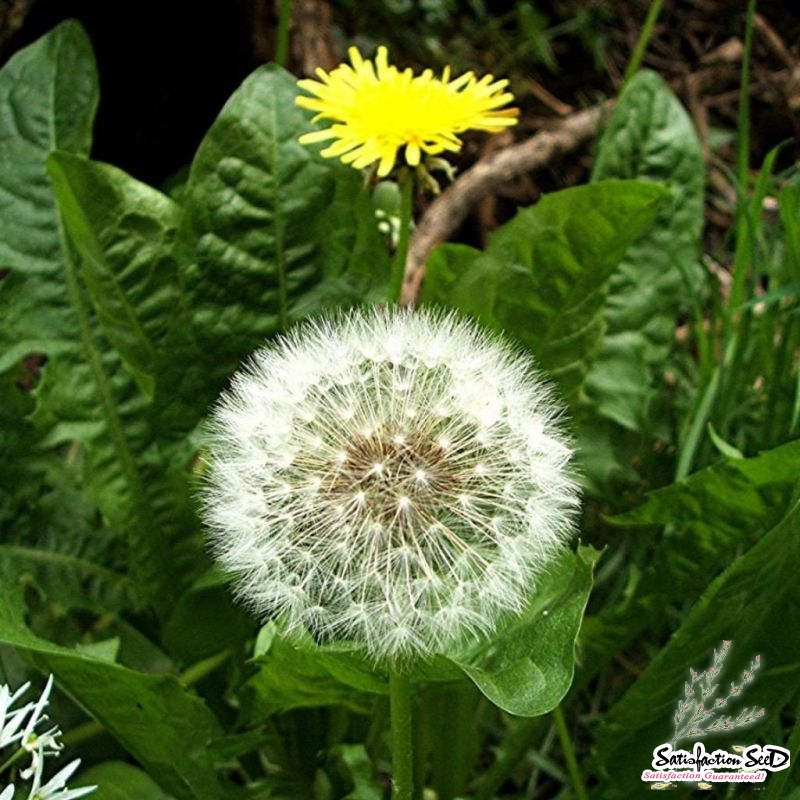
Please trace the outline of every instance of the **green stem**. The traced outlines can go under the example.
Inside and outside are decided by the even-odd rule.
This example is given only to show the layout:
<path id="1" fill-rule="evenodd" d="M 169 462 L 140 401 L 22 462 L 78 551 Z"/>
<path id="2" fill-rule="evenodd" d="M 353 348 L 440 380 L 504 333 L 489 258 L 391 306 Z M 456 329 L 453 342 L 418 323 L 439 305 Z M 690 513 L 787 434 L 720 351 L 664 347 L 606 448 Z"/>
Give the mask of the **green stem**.
<path id="1" fill-rule="evenodd" d="M 212 673 L 220 666 L 228 660 L 232 655 L 231 650 L 227 649 L 193 664 L 186 669 L 179 677 L 181 684 L 186 688 L 190 687 L 198 683 L 207 676 Z"/>
<path id="2" fill-rule="evenodd" d="M 622 88 L 624 88 L 633 76 L 639 69 L 646 49 L 653 34 L 654 28 L 663 4 L 663 0 L 653 0 L 649 6 L 647 15 L 640 34 L 623 77 Z"/>
<path id="3" fill-rule="evenodd" d="M 398 183 L 401 193 L 400 223 L 397 247 L 392 264 L 391 280 L 388 298 L 389 304 L 396 304 L 401 296 L 412 225 L 414 174 L 406 168 L 402 168 L 398 175 Z"/>
<path id="4" fill-rule="evenodd" d="M 414 758 L 412 714 L 412 697 L 411 682 L 409 676 L 398 669 L 390 670 L 389 681 L 392 760 L 393 800 L 414 800 L 413 762 Z"/>
<path id="5" fill-rule="evenodd" d="M 476 720 L 479 703 L 483 697 L 472 682 L 465 681 L 436 685 L 420 697 L 418 717 L 427 712 L 426 731 L 432 745 L 430 749 L 431 758 L 429 784 L 434 790 L 438 800 L 453 800 L 466 794 L 467 783 L 480 748 L 479 731 Z"/>
<path id="6" fill-rule="evenodd" d="M 721 366 L 717 366 L 697 403 L 679 450 L 680 452 L 676 468 L 675 477 L 676 482 L 684 479 L 690 474 L 709 420 L 719 390 Z"/>
<path id="7" fill-rule="evenodd" d="M 573 789 L 578 800 L 588 800 L 588 794 L 586 790 L 574 750 L 561 707 L 557 706 L 553 712 L 553 716 L 557 732 L 570 777 Z"/>
<path id="8" fill-rule="evenodd" d="M 733 279 L 730 292 L 728 321 L 730 326 L 732 315 L 737 312 L 744 299 L 745 277 L 749 266 L 750 248 L 750 237 L 747 202 L 746 204 L 749 162 L 749 130 L 750 120 L 749 87 L 750 67 L 756 0 L 749 0 L 747 8 L 744 46 L 742 60 L 738 101 L 738 117 L 736 179 L 738 198 L 735 221 L 736 239 L 737 244 L 734 259 Z"/>
<path id="9" fill-rule="evenodd" d="M 289 34 L 292 6 L 292 0 L 281 0 L 279 7 L 279 16 L 275 48 L 275 63 L 282 67 L 286 67 L 288 60 L 289 38 Z"/>
<path id="10" fill-rule="evenodd" d="M 20 746 L 7 760 L 0 765 L 0 777 L 13 765 L 24 758 L 27 752 Z"/>
<path id="11" fill-rule="evenodd" d="M 105 735 L 108 731 L 102 724 L 91 719 L 90 721 L 71 729 L 63 734 L 61 741 L 67 748 L 71 748 L 99 736 Z"/>

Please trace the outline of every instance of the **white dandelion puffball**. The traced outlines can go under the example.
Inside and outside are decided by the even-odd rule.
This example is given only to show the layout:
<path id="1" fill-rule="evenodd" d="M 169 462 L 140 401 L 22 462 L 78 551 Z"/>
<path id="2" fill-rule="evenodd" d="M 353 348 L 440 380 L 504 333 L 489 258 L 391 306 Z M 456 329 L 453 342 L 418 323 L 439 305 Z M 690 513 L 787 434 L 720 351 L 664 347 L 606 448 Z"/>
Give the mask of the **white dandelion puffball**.
<path id="1" fill-rule="evenodd" d="M 215 407 L 211 422 L 209 473 L 202 500 L 215 554 L 224 567 L 238 577 L 238 594 L 259 616 L 281 618 L 287 632 L 309 631 L 319 642 L 355 641 L 377 662 L 445 653 L 477 634 L 489 635 L 506 612 L 521 612 L 535 589 L 537 577 L 571 537 L 578 503 L 577 487 L 568 472 L 571 449 L 549 386 L 541 381 L 529 357 L 474 323 L 443 311 L 367 308 L 302 324 L 256 353 Z"/>

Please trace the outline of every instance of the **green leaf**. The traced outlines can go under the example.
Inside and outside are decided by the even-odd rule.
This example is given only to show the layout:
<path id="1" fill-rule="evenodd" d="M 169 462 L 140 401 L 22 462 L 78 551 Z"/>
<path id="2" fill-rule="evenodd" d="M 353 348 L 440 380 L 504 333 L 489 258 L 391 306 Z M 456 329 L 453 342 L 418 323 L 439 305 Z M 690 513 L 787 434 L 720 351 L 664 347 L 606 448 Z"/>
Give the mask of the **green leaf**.
<path id="1" fill-rule="evenodd" d="M 268 623 L 259 634 L 256 652 L 258 671 L 244 686 L 246 716 L 250 724 L 260 724 L 267 716 L 295 708 L 310 708 L 331 705 L 342 706 L 358 713 L 370 713 L 374 700 L 367 692 L 387 692 L 385 678 L 377 673 L 355 653 L 326 651 L 316 647 L 311 640 L 301 644 L 294 638 L 288 641 L 278 633 L 274 623 Z"/>
<path id="2" fill-rule="evenodd" d="M 573 678 L 575 661 L 575 645 L 592 583 L 592 570 L 600 554 L 583 546 L 577 554 L 567 553 L 549 569 L 540 582 L 533 600 L 523 616 L 502 630 L 486 644 L 464 656 L 452 657 L 452 661 L 457 664 L 487 698 L 502 709 L 516 715 L 533 717 L 546 713 L 556 707 L 569 690 Z"/>
<path id="3" fill-rule="evenodd" d="M 79 456 L 86 495 L 101 511 L 110 528 L 126 535 L 129 565 L 138 593 L 164 612 L 206 562 L 189 487 L 189 465 L 194 447 L 191 441 L 165 436 L 164 424 L 157 418 L 117 354 L 102 337 L 87 296 L 79 282 L 73 256 L 68 254 L 63 275 L 27 288 L 44 290 L 38 295 L 44 305 L 50 300 L 60 311 L 59 342 L 44 351 L 48 358 L 35 393 L 37 404 L 33 419 L 40 435 L 39 447 L 54 448 L 66 443 L 80 442 Z"/>
<path id="4" fill-rule="evenodd" d="M 26 275 L 14 267 L 0 286 L 0 309 L 3 313 L 2 337 L 14 343 L 3 357 L 7 368 L 13 360 L 36 352 L 48 357 L 35 393 L 36 407 L 33 417 L 41 449 L 80 442 L 84 449 L 77 450 L 87 496 L 99 508 L 112 529 L 126 533 L 130 555 L 129 566 L 140 594 L 165 611 L 205 560 L 189 491 L 188 466 L 193 446 L 178 434 L 196 424 L 197 414 L 187 420 L 182 406 L 163 389 L 154 408 L 149 401 L 156 376 L 186 374 L 168 360 L 180 358 L 180 351 L 166 346 L 164 331 L 176 317 L 177 281 L 169 250 L 177 223 L 177 208 L 167 199 L 112 168 L 60 152 L 51 163 L 68 230 L 78 248 L 77 254 L 61 228 L 52 233 L 61 251 L 48 270 Z M 40 154 L 39 168 L 45 181 L 46 150 Z M 106 333 L 120 349 L 110 346 Z"/>
<path id="5" fill-rule="evenodd" d="M 733 653 L 724 664 L 722 682 L 736 680 L 756 655 L 761 655 L 763 667 L 736 706 L 736 711 L 745 705 L 766 708 L 766 719 L 777 719 L 783 704 L 795 694 L 800 683 L 800 637 L 793 634 L 800 628 L 800 607 L 796 601 L 796 584 L 800 563 L 800 538 L 796 535 L 800 522 L 800 502 L 796 495 L 784 517 L 748 552 L 739 558 L 721 575 L 714 580 L 692 609 L 683 624 L 637 682 L 604 718 L 603 727 L 597 738 L 598 759 L 608 780 L 603 797 L 629 797 L 642 787 L 640 776 L 643 770 L 649 768 L 653 749 L 671 738 L 674 710 L 683 693 L 687 670 L 704 668 L 713 650 L 724 639 L 732 640 Z M 736 733 L 736 741 L 760 739 L 758 728 Z M 723 734 L 709 742 L 707 749 L 717 746 L 726 747 L 732 742 Z"/>
<path id="6" fill-rule="evenodd" d="M 88 153 L 94 116 L 98 100 L 97 75 L 90 42 L 78 22 L 66 21 L 31 45 L 15 54 L 0 72 L 0 191 L 0 267 L 8 267 L 30 275 L 49 274 L 60 265 L 60 249 L 57 218 L 50 185 L 43 166 L 47 155 L 56 148 L 78 153 Z"/>
<path id="7" fill-rule="evenodd" d="M 81 490 L 79 469 L 58 455 L 37 450 L 38 436 L 28 417 L 33 401 L 23 385 L 33 377 L 24 371 L 0 375 L 0 482 L 0 560 L 13 563 L 15 572 L 25 575 L 45 603 L 61 609 L 82 608 L 102 613 L 130 606 L 134 595 L 132 583 L 124 573 L 125 562 L 121 555 L 116 536 L 103 527 L 96 508 Z"/>
<path id="8" fill-rule="evenodd" d="M 701 146 L 690 118 L 666 83 L 655 72 L 639 71 L 624 90 L 601 139 L 594 164 L 592 180 L 633 179 L 657 181 L 672 188 L 671 196 L 659 207 L 654 224 L 632 244 L 611 277 L 603 311 L 607 329 L 603 345 L 587 380 L 587 390 L 598 413 L 633 431 L 645 430 L 654 393 L 663 390 L 663 363 L 673 344 L 678 311 L 686 307 L 690 288 L 698 285 L 697 266 L 703 217 L 705 171 Z"/>
<path id="9" fill-rule="evenodd" d="M 71 349 L 67 339 L 79 338 L 77 327 L 62 287 L 62 242 L 57 209 L 45 167 L 48 154 L 58 147 L 81 153 L 89 150 L 92 126 L 98 98 L 97 78 L 92 50 L 84 31 L 76 22 L 66 22 L 12 57 L 0 73 L 0 202 L 0 268 L 10 270 L 0 283 L 0 372 L 11 370 L 32 354 L 54 354 Z M 76 375 L 63 387 L 67 395 L 76 384 L 85 386 L 85 375 Z M 31 443 L 24 460 L 31 462 L 37 434 L 30 429 Z M 33 383 L 35 374 L 25 374 L 25 383 Z"/>
<path id="10" fill-rule="evenodd" d="M 750 459 L 732 458 L 715 464 L 665 488 L 649 493 L 642 505 L 626 513 L 612 517 L 610 521 L 616 525 L 633 526 L 669 524 L 688 529 L 697 549 L 715 551 L 756 532 L 759 528 L 770 527 L 776 522 L 775 515 L 783 513 L 787 497 L 800 470 L 800 442 L 794 441 L 768 451 Z M 677 530 L 673 536 L 680 537 Z"/>
<path id="11" fill-rule="evenodd" d="M 98 614 L 122 610 L 134 605 L 134 591 L 129 577 L 104 565 L 102 557 L 110 555 L 113 546 L 108 535 L 103 536 L 95 526 L 89 526 L 81 516 L 87 504 L 79 494 L 58 487 L 37 503 L 36 514 L 32 514 L 33 522 L 40 521 L 41 526 L 28 535 L 20 537 L 26 544 L 0 544 L 0 559 L 13 566 L 18 573 L 31 577 L 43 600 L 58 608 L 91 610 Z M 84 553 L 88 550 L 97 552 L 93 559 Z M 79 528 L 72 527 L 76 522 Z"/>
<path id="12" fill-rule="evenodd" d="M 382 800 L 384 793 L 381 787 L 375 779 L 375 770 L 364 745 L 357 744 L 355 745 L 339 745 L 331 751 L 331 757 L 336 758 L 340 761 L 353 788 L 342 800 Z"/>
<path id="13" fill-rule="evenodd" d="M 39 493 L 36 484 L 41 482 L 41 474 L 47 467 L 40 464 L 38 470 L 33 469 L 28 457 L 36 441 L 35 431 L 26 417 L 30 413 L 32 402 L 28 392 L 21 389 L 24 377 L 10 373 L 0 375 L 0 451 L 4 456 L 0 461 L 0 486 L 4 487 L 0 499 L 0 533 L 4 533 L 7 527 L 11 530 L 18 524 L 26 509 L 33 505 Z M 8 541 L 7 537 L 1 536 L 2 541 Z"/>
<path id="14" fill-rule="evenodd" d="M 11 485 L 27 484 L 25 505 L 14 516 L 14 531 L 4 540 L 12 547 L 17 568 L 35 568 L 39 584 L 55 600 L 72 604 L 83 591 L 88 606 L 93 605 L 95 591 L 86 591 L 85 576 L 101 577 L 100 557 L 113 551 L 113 535 L 100 530 L 96 512 L 80 493 L 74 479 L 74 469 L 45 452 L 42 443 L 51 448 L 65 442 L 96 437 L 105 428 L 100 410 L 108 399 L 93 377 L 104 369 L 112 373 L 119 367 L 111 353 L 105 359 L 95 350 L 90 322 L 78 313 L 85 298 L 65 265 L 64 241 L 57 208 L 45 166 L 48 155 L 57 148 L 83 153 L 88 152 L 98 93 L 95 66 L 89 41 L 79 24 L 67 21 L 15 56 L 0 72 L 0 187 L 0 267 L 10 270 L 0 283 L 0 371 L 18 370 L 18 382 L 37 386 L 34 426 L 20 420 L 14 425 L 28 440 L 15 465 Z M 99 463 L 91 495 L 96 500 L 105 494 L 104 510 L 118 510 L 117 469 L 107 470 L 108 463 Z M 49 358 L 39 380 L 37 373 L 41 354 Z M 122 415 L 137 401 L 129 395 Z M 20 403 L 20 393 L 14 390 L 13 405 Z M 113 453 L 119 440 L 109 442 Z M 80 462 L 79 450 L 71 455 Z M 100 485 L 116 488 L 104 492 Z"/>
<path id="15" fill-rule="evenodd" d="M 363 301 L 367 292 L 388 282 L 388 257 L 376 223 L 373 206 L 357 172 L 337 162 L 324 160 L 314 151 L 298 144 L 297 137 L 311 128 L 306 113 L 295 106 L 296 79 L 278 67 L 268 66 L 256 70 L 231 97 L 198 149 L 183 196 L 186 212 L 180 238 L 193 265 L 188 271 L 186 284 L 200 346 L 214 375 L 226 377 L 250 351 L 300 317 L 326 307 Z"/>
<path id="16" fill-rule="evenodd" d="M 178 269 L 173 251 L 174 239 L 180 219 L 180 208 L 172 200 L 114 167 L 62 152 L 55 152 L 49 157 L 48 166 L 66 230 L 82 257 L 83 277 L 105 336 L 116 349 L 144 393 L 153 398 L 159 356 L 176 320 L 183 321 Z"/>
<path id="17" fill-rule="evenodd" d="M 652 632 L 662 630 L 669 607 L 694 601 L 708 586 L 709 579 L 733 562 L 741 548 L 746 547 L 775 525 L 786 511 L 800 467 L 800 442 L 794 441 L 753 458 L 727 460 L 700 471 L 679 482 L 649 494 L 641 507 L 609 519 L 616 525 L 633 527 L 667 525 L 661 539 L 653 532 L 638 532 L 637 537 L 647 537 L 652 555 L 637 581 L 631 584 L 622 602 L 607 607 L 599 614 L 586 620 L 582 634 L 586 677 L 593 675 L 603 662 L 646 627 Z"/>
<path id="18" fill-rule="evenodd" d="M 40 353 L 57 348 L 69 311 L 53 300 L 49 277 L 61 273 L 62 259 L 58 214 L 45 164 L 48 154 L 58 147 L 81 153 L 88 151 L 98 95 L 96 70 L 90 44 L 82 28 L 76 22 L 65 22 L 30 46 L 14 55 L 0 72 L 0 204 L 0 268 L 11 270 L 0 283 L 0 371 L 6 371 L 31 353 Z"/>
<path id="19" fill-rule="evenodd" d="M 4 592 L 0 594 L 0 643 L 11 646 L 29 655 L 39 670 L 56 674 L 56 687 L 65 692 L 108 730 L 131 755 L 139 761 L 164 791 L 181 800 L 217 800 L 229 795 L 216 773 L 207 751 L 207 744 L 221 736 L 221 729 L 216 719 L 201 700 L 185 691 L 173 676 L 140 673 L 49 642 L 33 634 L 25 625 L 21 585 L 7 567 L 2 570 Z"/>
<path id="20" fill-rule="evenodd" d="M 103 334 L 114 347 L 145 397 L 154 403 L 148 414 L 164 440 L 175 440 L 192 431 L 218 392 L 205 370 L 193 334 L 183 284 L 185 265 L 179 261 L 175 240 L 183 210 L 169 198 L 114 167 L 57 151 L 47 160 L 66 229 L 81 258 L 81 276 Z"/>
<path id="21" fill-rule="evenodd" d="M 494 232 L 484 253 L 461 245 L 443 245 L 431 254 L 421 296 L 422 301 L 452 306 L 477 318 L 490 327 L 511 334 L 533 352 L 542 368 L 560 384 L 563 393 L 575 401 L 603 333 L 602 306 L 608 279 L 633 241 L 650 227 L 668 191 L 652 183 L 632 181 L 607 181 L 556 192 L 543 198 L 534 206 L 520 211 L 513 220 Z"/>
<path id="22" fill-rule="evenodd" d="M 140 769 L 124 762 L 116 761 L 108 761 L 95 765 L 80 773 L 72 782 L 72 788 L 76 788 L 80 785 L 96 785 L 97 789 L 90 795 L 95 800 L 168 800 L 168 797 L 150 777 Z"/>
<path id="23" fill-rule="evenodd" d="M 235 605 L 227 582 L 215 571 L 203 576 L 179 598 L 162 630 L 162 639 L 169 652 L 186 663 L 191 663 L 211 656 L 227 649 L 238 650 L 243 642 L 252 634 L 255 623 L 243 609 Z"/>

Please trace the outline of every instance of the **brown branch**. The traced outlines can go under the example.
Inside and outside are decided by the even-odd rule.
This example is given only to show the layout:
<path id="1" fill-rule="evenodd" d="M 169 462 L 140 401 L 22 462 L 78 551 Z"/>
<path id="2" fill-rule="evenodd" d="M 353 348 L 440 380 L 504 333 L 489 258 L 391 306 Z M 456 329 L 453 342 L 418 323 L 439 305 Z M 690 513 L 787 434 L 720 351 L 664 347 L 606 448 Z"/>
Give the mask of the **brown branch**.
<path id="1" fill-rule="evenodd" d="M 411 240 L 408 253 L 400 302 L 406 305 L 416 304 L 428 256 L 434 247 L 452 235 L 481 198 L 506 183 L 528 172 L 541 168 L 557 156 L 575 151 L 595 134 L 600 120 L 611 110 L 613 100 L 595 107 L 575 113 L 566 118 L 555 128 L 541 131 L 525 141 L 515 144 L 476 164 L 466 171 L 431 204 L 418 223 Z"/>

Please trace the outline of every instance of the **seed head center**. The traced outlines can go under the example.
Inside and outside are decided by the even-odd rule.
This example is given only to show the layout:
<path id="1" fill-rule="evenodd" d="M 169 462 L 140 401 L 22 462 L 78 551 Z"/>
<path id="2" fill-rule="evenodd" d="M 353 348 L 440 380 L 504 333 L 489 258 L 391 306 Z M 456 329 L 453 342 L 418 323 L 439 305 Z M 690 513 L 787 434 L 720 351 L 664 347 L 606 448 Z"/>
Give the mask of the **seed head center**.
<path id="1" fill-rule="evenodd" d="M 331 468 L 331 480 L 327 489 L 330 495 L 345 500 L 360 494 L 364 499 L 358 506 L 359 510 L 374 523 L 389 524 L 402 515 L 411 522 L 420 519 L 434 519 L 443 497 L 457 496 L 461 482 L 459 472 L 445 451 L 438 443 L 418 434 L 381 429 L 352 442 Z"/>

